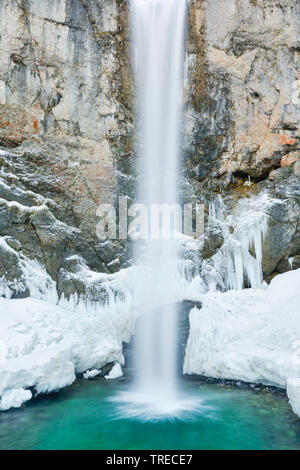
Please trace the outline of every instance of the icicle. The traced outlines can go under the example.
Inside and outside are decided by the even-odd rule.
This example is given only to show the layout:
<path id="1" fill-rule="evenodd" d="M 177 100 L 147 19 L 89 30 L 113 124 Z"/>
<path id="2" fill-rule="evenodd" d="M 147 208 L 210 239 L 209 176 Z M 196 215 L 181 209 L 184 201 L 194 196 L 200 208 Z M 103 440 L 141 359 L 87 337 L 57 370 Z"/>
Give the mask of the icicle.
<path id="1" fill-rule="evenodd" d="M 217 200 L 210 203 L 210 217 L 217 219 L 222 228 L 224 239 L 224 243 L 217 254 L 213 257 L 214 266 L 218 272 L 222 272 L 226 289 L 241 289 L 248 285 L 253 288 L 258 288 L 262 285 L 263 277 L 262 269 L 263 247 L 263 240 L 267 232 L 269 215 L 267 213 L 267 208 L 274 202 L 267 195 L 263 193 L 259 197 L 241 200 L 237 205 L 232 215 L 226 215 L 226 209 L 220 195 Z"/>

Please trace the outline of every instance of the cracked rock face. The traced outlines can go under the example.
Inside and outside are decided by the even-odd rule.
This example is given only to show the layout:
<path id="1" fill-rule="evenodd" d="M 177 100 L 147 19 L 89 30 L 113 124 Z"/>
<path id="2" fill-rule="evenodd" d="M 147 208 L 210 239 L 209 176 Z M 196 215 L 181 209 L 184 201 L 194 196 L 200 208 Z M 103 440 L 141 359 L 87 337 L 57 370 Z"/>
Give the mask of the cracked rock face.
<path id="1" fill-rule="evenodd" d="M 87 232 L 95 231 L 95 212 L 98 204 L 113 201 L 118 191 L 119 167 L 124 171 L 125 166 L 121 162 L 131 158 L 130 138 L 132 131 L 131 102 L 131 83 L 128 58 L 127 23 L 128 19 L 124 12 L 128 3 L 115 0 L 54 0 L 48 3 L 37 0 L 11 0 L 0 2 L 0 17 L 4 19 L 0 26 L 0 143 L 6 147 L 13 147 L 39 155 L 39 165 L 44 167 L 45 174 L 63 190 L 73 195 L 72 209 Z M 49 159 L 53 163 L 49 172 Z M 43 165 L 43 155 L 48 157 Z"/>
<path id="2" fill-rule="evenodd" d="M 131 193 L 133 168 L 132 83 L 129 55 L 129 2 L 117 0 L 55 0 L 50 4 L 34 0 L 11 0 L 0 4 L 0 15 L 5 19 L 0 30 L 0 143 L 12 146 L 23 145 L 26 149 L 34 143 L 48 155 L 70 159 L 70 165 L 79 165 L 86 192 L 82 201 L 76 203 L 76 209 L 86 222 L 86 214 L 94 210 L 93 205 L 113 200 L 117 193 Z M 190 5 L 185 81 L 185 119 L 184 148 L 186 175 L 194 182 L 215 178 L 224 179 L 228 174 L 250 176 L 259 180 L 266 178 L 271 171 L 282 165 L 294 163 L 299 152 L 300 122 L 299 84 L 300 70 L 300 4 L 291 0 L 191 0 Z M 67 172 L 62 171 L 60 183 L 67 186 L 69 182 Z"/>
<path id="3" fill-rule="evenodd" d="M 66 175 L 73 179 L 73 192 L 64 187 L 57 178 L 54 167 L 63 163 L 39 154 L 7 151 L 0 150 L 0 238 L 5 236 L 5 241 L 15 252 L 20 251 L 31 260 L 36 260 L 46 268 L 47 272 L 54 280 L 58 280 L 58 273 L 63 266 L 67 257 L 74 255 L 82 256 L 91 268 L 101 272 L 111 272 L 110 263 L 119 263 L 119 269 L 124 266 L 129 256 L 125 247 L 117 243 L 110 242 L 110 251 L 104 248 L 108 242 L 103 243 L 93 235 L 92 226 L 82 225 L 82 221 L 74 209 L 76 202 L 74 195 L 81 180 L 77 181 L 76 172 L 69 171 Z M 5 257 L 0 254 L 0 264 L 7 267 L 10 263 L 8 255 Z M 16 254 L 10 254 L 12 260 L 16 258 Z"/>
<path id="4" fill-rule="evenodd" d="M 211 176 L 220 178 L 229 173 L 250 175 L 255 178 L 265 178 L 271 170 L 280 167 L 281 159 L 300 148 L 300 106 L 299 99 L 300 81 L 300 41 L 299 37 L 300 19 L 300 3 L 292 0 L 225 0 L 191 0 L 188 50 L 186 61 L 186 116 L 187 126 L 185 138 L 185 151 L 189 176 L 200 181 Z"/>

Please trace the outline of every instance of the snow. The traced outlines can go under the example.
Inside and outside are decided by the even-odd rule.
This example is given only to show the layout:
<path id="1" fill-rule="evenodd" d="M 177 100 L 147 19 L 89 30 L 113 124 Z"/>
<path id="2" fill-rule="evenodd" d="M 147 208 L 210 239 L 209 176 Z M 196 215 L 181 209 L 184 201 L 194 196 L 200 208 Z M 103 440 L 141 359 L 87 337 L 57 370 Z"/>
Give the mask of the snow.
<path id="1" fill-rule="evenodd" d="M 6 184 L 5 180 L 9 180 L 9 182 L 18 183 L 20 179 L 15 175 L 4 170 L 3 166 L 0 171 L 0 188 L 1 192 L 7 195 L 7 199 L 0 198 L 0 203 L 5 205 L 9 208 L 14 208 L 21 212 L 25 213 L 29 215 L 41 209 L 47 209 L 49 205 L 49 207 L 57 207 L 56 203 L 53 199 L 46 198 L 39 194 L 29 190 L 24 190 L 15 184 L 11 187 L 10 185 Z M 28 202 L 31 198 L 31 204 L 25 206 L 17 202 L 17 199 L 23 199 L 26 198 Z M 12 198 L 16 198 L 16 200 L 10 199 Z M 0 154 L 1 156 L 1 149 Z"/>
<path id="2" fill-rule="evenodd" d="M 293 409 L 294 413 L 300 416 L 300 379 L 298 378 L 289 378 L 287 384 L 287 396 L 288 394 L 289 401 Z"/>
<path id="3" fill-rule="evenodd" d="M 116 379 L 121 377 L 123 376 L 123 372 L 121 367 L 119 363 L 115 364 L 111 370 L 108 375 L 105 376 L 105 379 L 110 380 Z"/>
<path id="4" fill-rule="evenodd" d="M 184 373 L 261 383 L 286 388 L 289 378 L 300 378 L 300 269 L 276 276 L 269 286 L 264 285 L 261 289 L 248 289 L 237 291 L 230 291 L 223 293 L 217 292 L 200 295 L 197 299 L 202 302 L 202 309 L 192 309 L 190 313 L 190 332 L 187 345 L 184 367 Z M 290 385 L 290 392 L 293 397 L 293 389 Z"/>
<path id="5" fill-rule="evenodd" d="M 4 411 L 9 409 L 12 408 L 19 408 L 22 404 L 26 402 L 32 398 L 32 394 L 31 391 L 20 388 L 21 389 L 16 389 L 10 390 L 4 394 L 3 395 L 0 401 L 0 410 Z"/>
<path id="6" fill-rule="evenodd" d="M 84 315 L 47 302 L 31 298 L 12 300 L 0 298 L 0 396 L 5 397 L 8 391 L 21 388 L 27 389 L 33 387 L 37 393 L 48 393 L 70 385 L 75 379 L 75 373 L 82 373 L 90 369 L 97 368 L 114 361 L 123 362 L 122 343 L 127 337 L 128 329 L 122 326 L 127 322 L 131 324 L 130 312 L 123 311 L 113 312 L 108 316 L 104 313 L 95 315 L 93 311 Z"/>
<path id="7" fill-rule="evenodd" d="M 16 201 L 8 201 L 5 199 L 0 198 L 0 204 L 5 206 L 9 209 L 13 209 L 20 215 L 30 216 L 37 212 L 41 211 L 48 210 L 48 207 L 46 205 L 32 206 L 31 207 L 25 206 L 20 203 Z M 0 186 L 7 186 L 2 182 L 0 181 Z"/>
<path id="8" fill-rule="evenodd" d="M 87 380 L 93 378 L 97 377 L 99 374 L 100 376 L 101 370 L 95 369 L 92 370 L 89 370 L 85 373 L 83 374 L 83 378 Z"/>

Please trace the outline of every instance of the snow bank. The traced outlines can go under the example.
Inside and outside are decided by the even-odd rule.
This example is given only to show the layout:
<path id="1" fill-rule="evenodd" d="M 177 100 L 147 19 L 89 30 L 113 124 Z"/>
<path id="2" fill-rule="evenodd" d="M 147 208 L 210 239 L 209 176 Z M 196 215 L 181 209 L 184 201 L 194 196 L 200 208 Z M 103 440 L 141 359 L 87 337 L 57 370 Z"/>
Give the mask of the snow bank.
<path id="1" fill-rule="evenodd" d="M 259 289 L 249 289 L 238 291 L 229 291 L 225 293 L 209 293 L 198 296 L 204 306 L 201 310 L 193 309 L 190 313 L 190 332 L 188 340 L 184 368 L 184 373 L 255 382 L 286 388 L 289 378 L 300 378 L 300 269 L 280 275 L 273 279 L 270 285 Z M 290 394 L 294 397 L 293 388 L 290 384 Z"/>
<path id="2" fill-rule="evenodd" d="M 123 372 L 121 367 L 119 363 L 115 364 L 111 370 L 108 375 L 105 376 L 105 379 L 110 380 L 116 379 L 121 377 L 123 376 Z"/>
<path id="3" fill-rule="evenodd" d="M 12 408 L 18 408 L 24 403 L 28 401 L 32 398 L 32 394 L 30 390 L 25 390 L 21 388 L 22 389 L 14 389 L 4 393 L 0 401 L 0 410 L 4 411 L 9 409 Z"/>
<path id="4" fill-rule="evenodd" d="M 17 300 L 11 300 L 0 298 L 0 395 L 6 404 L 14 401 L 4 397 L 10 397 L 9 393 L 16 389 L 27 389 L 33 387 L 37 393 L 46 393 L 55 391 L 72 383 L 75 379 L 75 373 L 81 373 L 92 368 L 98 368 L 112 361 L 123 362 L 122 343 L 127 338 L 128 328 L 123 328 L 124 324 L 131 324 L 131 313 L 123 310 L 113 312 L 109 315 L 103 314 L 94 315 L 93 312 L 83 315 L 46 302 L 30 298 Z"/>

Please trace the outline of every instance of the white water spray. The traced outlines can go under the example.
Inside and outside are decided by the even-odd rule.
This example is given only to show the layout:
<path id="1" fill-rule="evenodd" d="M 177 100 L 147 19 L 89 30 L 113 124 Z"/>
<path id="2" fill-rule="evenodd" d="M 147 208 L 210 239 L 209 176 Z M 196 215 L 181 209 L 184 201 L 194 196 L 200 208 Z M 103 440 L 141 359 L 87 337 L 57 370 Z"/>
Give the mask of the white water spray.
<path id="1" fill-rule="evenodd" d="M 151 204 L 173 204 L 177 202 L 178 186 L 178 167 L 180 143 L 180 115 L 182 98 L 184 58 L 183 54 L 186 10 L 186 0 L 132 0 L 133 49 L 135 82 L 137 90 L 138 158 L 139 181 L 137 194 L 138 200 L 149 208 Z M 138 332 L 137 347 L 139 384 L 138 382 L 139 397 L 136 401 L 147 406 L 151 404 L 154 414 L 173 413 L 176 394 L 176 308 L 171 304 L 177 267 L 175 243 L 171 240 L 148 240 L 144 244 L 144 257 L 148 274 L 143 280 L 144 286 L 143 318 Z M 163 308 L 158 312 L 152 312 L 153 300 L 159 298 Z"/>

